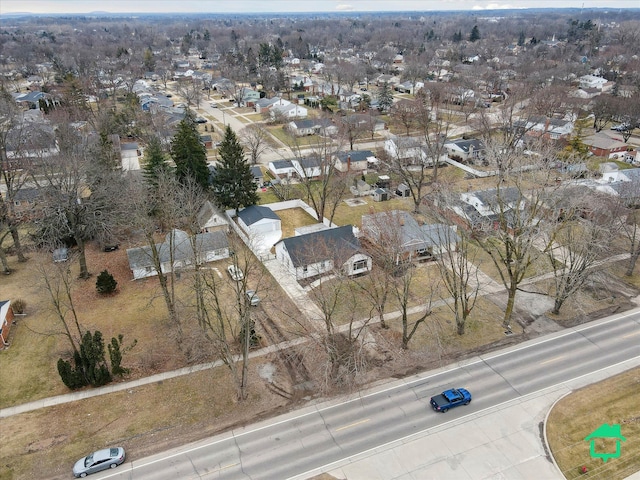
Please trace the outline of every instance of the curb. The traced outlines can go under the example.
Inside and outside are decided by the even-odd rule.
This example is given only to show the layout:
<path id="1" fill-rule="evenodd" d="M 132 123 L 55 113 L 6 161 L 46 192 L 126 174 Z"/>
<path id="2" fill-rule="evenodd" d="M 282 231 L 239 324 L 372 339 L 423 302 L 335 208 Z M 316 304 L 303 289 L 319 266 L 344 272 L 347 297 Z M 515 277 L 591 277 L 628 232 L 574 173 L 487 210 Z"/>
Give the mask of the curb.
<path id="1" fill-rule="evenodd" d="M 556 404 L 563 399 L 574 392 L 572 390 L 563 395 L 559 398 L 551 405 L 546 414 L 543 423 L 543 433 L 544 447 L 548 454 L 551 461 L 560 475 L 564 478 L 566 478 L 559 467 L 556 461 L 548 442 L 547 432 L 548 418 Z"/>

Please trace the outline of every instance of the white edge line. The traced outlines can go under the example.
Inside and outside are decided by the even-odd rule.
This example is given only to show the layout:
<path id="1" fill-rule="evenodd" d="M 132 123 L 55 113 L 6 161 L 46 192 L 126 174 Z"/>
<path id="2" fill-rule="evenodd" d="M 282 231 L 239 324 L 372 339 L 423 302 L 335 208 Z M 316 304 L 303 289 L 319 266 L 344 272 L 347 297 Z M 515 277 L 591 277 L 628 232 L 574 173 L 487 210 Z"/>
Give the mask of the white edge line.
<path id="1" fill-rule="evenodd" d="M 290 418 L 281 420 L 281 421 L 236 434 L 232 430 L 229 436 L 201 445 L 196 446 L 170 455 L 163 456 L 162 458 L 138 465 L 132 464 L 131 470 L 147 466 L 201 449 L 212 446 L 227 440 L 230 438 L 234 438 L 253 433 L 316 413 L 329 409 L 336 405 L 332 405 Z M 495 409 L 507 404 L 516 400 L 520 401 L 548 389 L 552 389 L 564 384 L 575 381 L 588 376 L 596 374 L 610 368 L 614 368 L 627 362 L 639 359 L 640 355 L 623 361 L 564 381 L 527 394 L 492 406 L 487 408 Z M 402 442 L 411 437 L 422 434 L 427 430 L 435 427 L 430 428 L 386 443 L 361 452 L 355 455 L 362 455 L 377 449 L 386 447 L 396 442 Z M 479 411 L 457 418 L 443 424 L 438 424 L 437 428 L 455 421 L 459 421 L 483 411 Z M 397 386 L 344 402 L 343 404 L 349 403 L 355 400 L 387 391 L 399 387 Z M 325 468 L 345 460 L 346 459 L 342 459 L 317 468 Z M 297 478 L 301 476 L 316 471 L 315 469 L 289 478 Z M 409 384 L 425 379 L 422 378 L 408 383 Z M 448 371 L 457 369 L 455 368 Z"/>
<path id="2" fill-rule="evenodd" d="M 640 355 L 603 368 L 544 388 L 527 394 L 492 406 L 480 411 L 471 413 L 451 420 L 449 421 L 406 436 L 369 449 L 336 461 L 296 475 L 286 480 L 293 480 L 301 478 L 307 478 L 312 474 L 321 473 L 326 472 L 328 468 L 336 467 L 351 458 L 368 454 L 379 449 L 384 449 L 396 443 L 404 443 L 409 439 L 423 434 L 428 431 L 434 429 L 475 416 L 477 414 L 490 409 L 497 409 L 505 405 L 516 401 L 520 403 L 528 397 L 539 394 L 548 389 L 553 389 L 571 382 L 578 380 L 587 376 L 596 374 L 608 369 L 617 367 L 631 361 L 640 359 Z M 563 397 L 570 393 L 564 395 Z"/>

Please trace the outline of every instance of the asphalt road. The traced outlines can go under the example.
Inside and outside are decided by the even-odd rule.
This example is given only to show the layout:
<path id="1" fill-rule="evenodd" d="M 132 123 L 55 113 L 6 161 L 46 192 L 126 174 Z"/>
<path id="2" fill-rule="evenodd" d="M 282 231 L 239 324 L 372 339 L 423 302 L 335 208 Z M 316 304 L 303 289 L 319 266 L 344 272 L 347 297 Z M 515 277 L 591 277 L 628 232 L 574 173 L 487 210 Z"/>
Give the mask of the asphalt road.
<path id="1" fill-rule="evenodd" d="M 294 477 L 389 443 L 468 415 L 500 415 L 492 411 L 495 406 L 628 360 L 640 358 L 640 311 L 634 311 L 584 326 L 556 333 L 519 346 L 473 359 L 459 366 L 420 375 L 381 390 L 346 400 L 337 400 L 321 406 L 313 406 L 261 424 L 240 429 L 144 459 L 135 459 L 97 478 L 130 479 L 282 479 Z M 429 406 L 429 398 L 447 388 L 457 386 L 467 387 L 474 396 L 470 406 L 457 408 L 445 414 L 434 413 Z"/>

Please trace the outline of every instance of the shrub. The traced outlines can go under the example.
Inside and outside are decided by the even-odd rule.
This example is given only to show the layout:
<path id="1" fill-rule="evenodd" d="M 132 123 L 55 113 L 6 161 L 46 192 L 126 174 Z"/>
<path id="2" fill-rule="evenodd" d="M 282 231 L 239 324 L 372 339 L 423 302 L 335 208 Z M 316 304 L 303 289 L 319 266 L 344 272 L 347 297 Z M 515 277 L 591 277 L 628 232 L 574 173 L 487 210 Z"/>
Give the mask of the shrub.
<path id="1" fill-rule="evenodd" d="M 17 299 L 13 301 L 12 300 L 11 305 L 12 309 L 15 315 L 16 314 L 24 314 L 26 309 L 26 301 L 22 299 Z"/>
<path id="2" fill-rule="evenodd" d="M 107 270 L 103 270 L 98 276 L 96 282 L 96 289 L 98 293 L 104 295 L 109 294 L 114 292 L 117 286 L 117 282 L 111 274 Z"/>
<path id="3" fill-rule="evenodd" d="M 107 384 L 111 381 L 111 374 L 107 366 L 105 358 L 105 347 L 101 332 L 95 331 L 93 335 L 89 330 L 83 336 L 79 351 L 74 351 L 74 366 L 69 362 L 59 358 L 57 365 L 60 376 L 64 384 L 71 389 L 76 389 L 87 385 L 100 386 Z"/>

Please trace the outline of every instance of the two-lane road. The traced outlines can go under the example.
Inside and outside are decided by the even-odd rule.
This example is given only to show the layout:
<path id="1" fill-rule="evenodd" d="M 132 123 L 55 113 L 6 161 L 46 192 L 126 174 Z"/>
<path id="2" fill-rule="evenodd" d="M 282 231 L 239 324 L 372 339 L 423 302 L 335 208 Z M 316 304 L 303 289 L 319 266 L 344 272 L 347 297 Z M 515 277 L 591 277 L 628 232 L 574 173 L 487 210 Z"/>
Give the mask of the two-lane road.
<path id="1" fill-rule="evenodd" d="M 632 359 L 640 358 L 640 311 L 633 311 L 577 328 L 550 335 L 522 345 L 470 360 L 462 365 L 412 378 L 388 388 L 354 398 L 332 402 L 321 407 L 310 407 L 256 426 L 251 426 L 149 458 L 136 459 L 107 474 L 102 478 L 161 479 L 219 478 L 224 479 L 286 479 L 332 463 L 438 426 L 445 422 L 474 414 L 487 415 L 497 405 Z M 468 388 L 474 396 L 471 406 L 457 408 L 445 414 L 438 414 L 430 410 L 429 397 L 447 388 L 459 386 Z"/>

